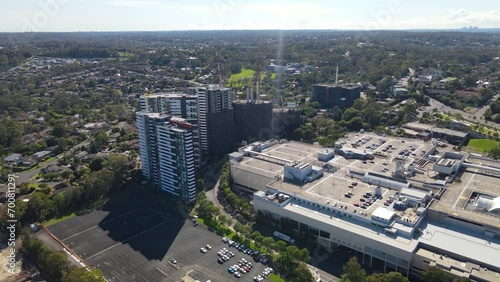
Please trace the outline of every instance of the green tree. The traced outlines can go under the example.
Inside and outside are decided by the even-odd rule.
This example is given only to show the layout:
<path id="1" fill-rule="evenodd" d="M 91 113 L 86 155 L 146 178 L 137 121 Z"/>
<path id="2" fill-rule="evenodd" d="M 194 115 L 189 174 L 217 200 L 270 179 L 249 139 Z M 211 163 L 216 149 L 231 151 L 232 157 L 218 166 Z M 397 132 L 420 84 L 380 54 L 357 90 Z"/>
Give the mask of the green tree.
<path id="1" fill-rule="evenodd" d="M 304 249 L 301 249 L 299 254 L 297 258 L 302 261 L 305 262 L 309 261 L 310 257 L 310 254 L 307 248 L 302 248 Z"/>
<path id="2" fill-rule="evenodd" d="M 106 281 L 102 273 L 99 269 L 93 269 L 87 270 L 86 268 L 80 267 L 82 268 L 76 268 L 69 272 L 67 276 L 62 280 L 65 282 L 102 282 Z"/>
<path id="3" fill-rule="evenodd" d="M 62 123 L 58 123 L 53 127 L 52 131 L 52 135 L 53 135 L 58 138 L 64 137 L 66 134 L 66 130 L 67 132 L 66 126 Z"/>
<path id="4" fill-rule="evenodd" d="M 233 227 L 233 229 L 237 232 L 241 232 L 242 228 L 243 225 L 241 223 L 237 222 L 236 222 Z"/>
<path id="5" fill-rule="evenodd" d="M 455 279 L 453 275 L 448 273 L 437 267 L 432 266 L 422 272 L 422 276 L 424 281 L 427 282 L 451 282 Z"/>
<path id="6" fill-rule="evenodd" d="M 345 282 L 364 282 L 366 279 L 366 273 L 365 271 L 358 262 L 357 258 L 355 257 L 351 257 L 347 263 L 343 266 L 343 273 L 341 277 L 340 281 Z"/>
<path id="7" fill-rule="evenodd" d="M 273 244 L 272 247 L 272 248 L 278 252 L 283 252 L 285 251 L 287 246 L 286 242 L 283 241 L 283 240 L 279 240 Z"/>
<path id="8" fill-rule="evenodd" d="M 31 196 L 27 208 L 26 212 L 25 219 L 29 222 L 43 221 L 47 219 L 52 215 L 53 211 L 53 204 L 50 197 L 47 194 L 39 192 L 34 192 Z"/>
<path id="9" fill-rule="evenodd" d="M 255 240 L 258 236 L 262 236 L 260 232 L 258 231 L 254 231 L 250 236 L 251 239 Z"/>
<path id="10" fill-rule="evenodd" d="M 203 192 L 204 190 L 205 184 L 204 180 L 200 178 L 200 179 L 197 180 L 196 186 L 198 193 Z"/>
<path id="11" fill-rule="evenodd" d="M 262 244 L 265 248 L 269 250 L 271 246 L 274 242 L 274 239 L 271 237 L 265 237 L 264 239 L 263 237 Z"/>
<path id="12" fill-rule="evenodd" d="M 409 282 L 408 278 L 402 275 L 401 273 L 397 272 L 390 272 L 385 274 L 383 273 L 375 273 L 371 275 L 366 278 L 366 282 Z"/>
<path id="13" fill-rule="evenodd" d="M 55 278 L 59 280 L 66 275 L 68 271 L 69 263 L 68 259 L 65 253 L 61 251 L 56 251 L 58 252 L 53 252 L 48 256 L 46 264 L 47 268 L 46 269 L 50 276 Z"/>
<path id="14" fill-rule="evenodd" d="M 93 173 L 95 171 L 100 171 L 103 167 L 104 159 L 99 157 L 100 158 L 95 158 L 91 160 L 89 164 L 89 167 Z"/>
<path id="15" fill-rule="evenodd" d="M 293 275 L 292 281 L 301 282 L 313 282 L 314 280 L 314 278 L 311 272 L 305 263 L 300 263 L 295 269 L 293 272 L 292 277 Z"/>
<path id="16" fill-rule="evenodd" d="M 108 144 L 108 135 L 103 130 L 99 130 L 94 136 L 94 140 L 91 144 L 91 152 L 94 153 L 98 152 Z"/>
<path id="17" fill-rule="evenodd" d="M 250 236 L 252 232 L 253 231 L 251 226 L 247 225 L 243 225 L 240 232 L 241 232 L 243 236 L 248 237 L 246 238 L 250 237 Z"/>
<path id="18" fill-rule="evenodd" d="M 12 146 L 17 142 L 18 142 L 20 137 L 22 136 L 23 128 L 21 123 L 14 120 L 10 118 L 5 117 L 0 120 L 0 145 L 1 145 L 7 148 Z M 3 102 L 6 100 L 2 100 Z"/>

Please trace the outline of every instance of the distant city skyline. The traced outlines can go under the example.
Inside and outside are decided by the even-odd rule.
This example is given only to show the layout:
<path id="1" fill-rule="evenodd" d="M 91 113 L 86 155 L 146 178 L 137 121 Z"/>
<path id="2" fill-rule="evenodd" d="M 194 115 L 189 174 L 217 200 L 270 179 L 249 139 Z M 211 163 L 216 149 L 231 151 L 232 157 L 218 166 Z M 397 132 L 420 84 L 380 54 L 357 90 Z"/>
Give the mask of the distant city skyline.
<path id="1" fill-rule="evenodd" d="M 350 2 L 321 0 L 316 1 L 282 0 L 272 1 L 252 0 L 187 0 L 183 1 L 159 0 L 34 0 L 14 1 L 0 0 L 0 32 L 55 32 L 78 31 L 159 31 L 182 30 L 248 30 L 281 29 L 337 29 L 360 30 L 405 29 L 455 29 L 467 26 L 476 26 L 482 28 L 500 28 L 500 6 L 494 2 L 482 0 L 472 1 L 421 1 L 417 2 L 401 0 L 372 1 L 364 0 Z"/>

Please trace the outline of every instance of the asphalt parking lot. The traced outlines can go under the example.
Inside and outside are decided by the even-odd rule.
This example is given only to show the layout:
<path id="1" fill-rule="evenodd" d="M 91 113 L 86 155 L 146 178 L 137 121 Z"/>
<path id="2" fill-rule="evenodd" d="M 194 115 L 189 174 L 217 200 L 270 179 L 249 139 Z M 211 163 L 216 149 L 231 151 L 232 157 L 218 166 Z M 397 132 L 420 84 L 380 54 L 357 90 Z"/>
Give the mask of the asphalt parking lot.
<path id="1" fill-rule="evenodd" d="M 183 275 L 191 270 L 195 270 L 189 274 L 194 280 L 205 281 L 234 281 L 238 280 L 245 281 L 253 281 L 253 277 L 259 275 L 267 266 L 260 263 L 254 262 L 253 258 L 249 255 L 244 254 L 222 242 L 222 237 L 208 230 L 202 226 L 194 227 L 192 223 L 187 221 L 179 234 L 178 238 L 167 253 L 166 262 L 171 265 L 169 262 L 174 257 L 177 261 L 176 265 L 180 268 L 175 275 L 171 275 L 177 282 Z M 228 268 L 233 265 L 238 263 L 241 258 L 244 258 L 252 263 L 254 267 L 246 274 L 242 274 L 241 278 L 237 278 L 228 272 Z M 217 252 L 224 248 L 232 252 L 236 255 L 222 264 L 216 262 L 219 258 Z M 213 248 L 205 253 L 200 252 L 200 248 L 205 247 L 208 243 Z"/>
<path id="2" fill-rule="evenodd" d="M 221 237 L 202 226 L 194 227 L 192 221 L 183 219 L 176 209 L 167 208 L 137 191 L 130 191 L 113 198 L 100 210 L 95 210 L 88 214 L 74 217 L 51 226 L 48 229 L 81 257 L 91 266 L 100 269 L 108 281 L 180 281 L 188 272 L 193 281 L 232 281 L 236 280 L 251 281 L 268 266 L 254 262 L 251 256 L 244 254 L 222 242 Z M 254 266 L 249 273 L 241 275 L 238 279 L 228 272 L 228 267 L 238 263 L 242 257 L 251 262 Z M 236 255 L 222 264 L 217 263 L 218 258 L 217 251 L 226 247 Z M 211 244 L 212 249 L 203 254 L 199 249 Z M 178 261 L 174 264 L 170 262 L 174 257 Z"/>

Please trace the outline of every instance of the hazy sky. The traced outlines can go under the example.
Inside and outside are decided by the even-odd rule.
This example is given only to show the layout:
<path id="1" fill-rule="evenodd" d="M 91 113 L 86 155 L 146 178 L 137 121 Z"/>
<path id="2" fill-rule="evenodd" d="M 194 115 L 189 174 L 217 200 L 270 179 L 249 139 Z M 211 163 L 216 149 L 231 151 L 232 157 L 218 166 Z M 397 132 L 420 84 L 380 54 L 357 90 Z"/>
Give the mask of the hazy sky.
<path id="1" fill-rule="evenodd" d="M 500 28 L 500 2 L 493 0 L 477 0 L 473 1 L 429 0 L 412 1 L 404 0 L 307 0 L 185 0 L 181 1 L 175 0 L 0 0 L 0 32 L 39 31 L 127 31 L 237 29 L 411 29 L 459 28 L 465 26 L 478 26 L 484 28 Z"/>

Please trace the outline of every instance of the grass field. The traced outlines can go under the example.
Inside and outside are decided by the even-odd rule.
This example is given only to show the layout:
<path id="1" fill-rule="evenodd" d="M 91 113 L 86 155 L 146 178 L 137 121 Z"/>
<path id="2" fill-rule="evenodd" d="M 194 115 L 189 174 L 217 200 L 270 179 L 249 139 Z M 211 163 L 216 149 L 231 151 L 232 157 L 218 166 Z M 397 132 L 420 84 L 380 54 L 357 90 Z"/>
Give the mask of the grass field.
<path id="1" fill-rule="evenodd" d="M 57 158 L 54 156 L 52 157 L 51 157 L 45 160 L 44 163 L 47 163 L 55 160 Z"/>
<path id="2" fill-rule="evenodd" d="M 127 52 L 118 52 L 119 57 L 133 57 L 134 55 L 134 54 Z"/>
<path id="3" fill-rule="evenodd" d="M 467 106 L 462 110 L 468 113 L 472 113 L 476 111 L 476 108 L 469 106 Z"/>
<path id="4" fill-rule="evenodd" d="M 77 214 L 73 213 L 71 213 L 71 214 L 58 218 L 54 218 L 50 220 L 49 220 L 42 224 L 46 227 L 48 227 L 57 223 L 73 217 Z"/>
<path id="5" fill-rule="evenodd" d="M 242 79 L 249 78 L 249 79 L 253 78 L 254 74 L 255 74 L 255 70 L 250 69 L 242 68 L 241 72 L 237 74 L 232 74 L 228 81 L 230 83 L 236 83 Z"/>
<path id="6" fill-rule="evenodd" d="M 284 278 L 283 280 L 279 275 L 273 273 L 273 274 L 270 275 L 269 278 L 271 281 L 276 282 L 285 282 Z"/>
<path id="7" fill-rule="evenodd" d="M 488 139 L 471 139 L 467 147 L 473 150 L 480 152 L 487 152 L 493 148 L 497 146 L 498 146 L 499 142 L 494 140 Z"/>
<path id="8" fill-rule="evenodd" d="M 227 86 L 231 86 L 234 88 L 240 88 L 250 86 L 254 85 L 253 84 L 253 78 L 255 74 L 255 70 L 251 69 L 242 68 L 241 72 L 236 74 L 232 74 L 229 79 L 227 83 Z M 265 72 L 261 72 L 260 75 L 260 79 L 262 83 L 266 77 L 267 73 Z M 270 77 L 271 81 L 275 79 L 277 74 L 275 73 L 271 73 Z M 247 82 L 245 86 L 243 80 L 247 79 L 251 82 Z"/>

